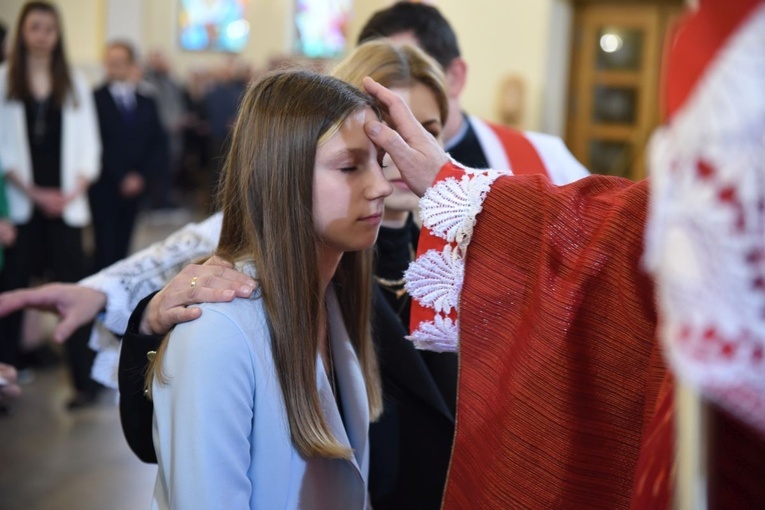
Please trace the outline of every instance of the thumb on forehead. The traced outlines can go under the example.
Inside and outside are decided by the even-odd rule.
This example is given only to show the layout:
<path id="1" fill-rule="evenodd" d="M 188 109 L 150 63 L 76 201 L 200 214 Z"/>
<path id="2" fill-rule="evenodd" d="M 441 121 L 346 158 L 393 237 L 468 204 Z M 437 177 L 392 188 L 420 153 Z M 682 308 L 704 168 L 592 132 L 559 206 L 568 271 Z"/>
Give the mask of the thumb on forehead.
<path id="1" fill-rule="evenodd" d="M 390 155 L 397 164 L 402 161 L 407 161 L 411 159 L 413 150 L 399 134 L 393 129 L 382 122 L 376 120 L 372 120 L 365 123 L 364 128 L 367 135 L 374 144 L 381 148 Z"/>

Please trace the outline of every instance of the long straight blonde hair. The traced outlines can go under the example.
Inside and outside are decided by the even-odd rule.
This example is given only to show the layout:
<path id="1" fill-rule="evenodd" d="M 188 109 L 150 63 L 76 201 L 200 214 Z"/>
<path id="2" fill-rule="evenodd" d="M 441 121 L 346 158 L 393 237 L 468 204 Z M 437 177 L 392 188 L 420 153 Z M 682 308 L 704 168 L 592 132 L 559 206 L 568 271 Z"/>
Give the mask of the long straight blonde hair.
<path id="1" fill-rule="evenodd" d="M 316 361 L 322 306 L 318 262 L 319 239 L 313 221 L 313 178 L 317 145 L 341 125 L 350 114 L 362 108 L 375 107 L 370 97 L 338 79 L 304 71 L 280 71 L 267 74 L 249 87 L 242 99 L 225 166 L 220 196 L 223 220 L 217 254 L 231 261 L 254 260 L 267 315 L 275 366 L 284 398 L 293 444 L 304 457 L 352 458 L 352 451 L 341 444 L 330 431 L 321 408 L 316 383 Z M 372 249 L 344 254 L 333 280 L 346 328 L 359 360 L 364 377 L 371 419 L 375 420 L 382 411 L 382 393 L 378 368 L 370 331 L 372 280 Z M 147 386 L 157 377 L 162 382 L 160 369 L 167 339 L 165 339 L 147 374 Z"/>
<path id="2" fill-rule="evenodd" d="M 365 76 L 369 76 L 379 83 L 389 88 L 407 87 L 420 83 L 428 87 L 434 95 L 438 106 L 442 124 L 446 124 L 449 104 L 446 89 L 445 78 L 438 62 L 416 47 L 408 44 L 396 45 L 382 39 L 377 39 L 362 44 L 336 65 L 331 71 L 332 75 L 358 88 L 363 89 L 362 81 Z"/>

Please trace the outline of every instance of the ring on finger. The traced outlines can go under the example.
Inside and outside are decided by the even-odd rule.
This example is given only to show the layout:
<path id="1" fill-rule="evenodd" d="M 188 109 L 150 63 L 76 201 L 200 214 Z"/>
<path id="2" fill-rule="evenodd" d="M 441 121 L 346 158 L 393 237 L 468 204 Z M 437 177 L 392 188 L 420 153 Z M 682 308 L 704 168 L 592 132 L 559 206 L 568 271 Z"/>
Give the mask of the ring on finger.
<path id="1" fill-rule="evenodd" d="M 198 276 L 194 276 L 196 277 L 193 277 L 190 284 L 193 289 L 197 284 Z"/>

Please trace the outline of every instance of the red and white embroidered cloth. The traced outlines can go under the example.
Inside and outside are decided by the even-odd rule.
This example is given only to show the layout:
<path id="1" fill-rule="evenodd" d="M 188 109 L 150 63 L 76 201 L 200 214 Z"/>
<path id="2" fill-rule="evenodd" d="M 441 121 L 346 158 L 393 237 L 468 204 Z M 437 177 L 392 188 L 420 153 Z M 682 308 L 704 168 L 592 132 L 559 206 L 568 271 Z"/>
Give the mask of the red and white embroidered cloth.
<path id="1" fill-rule="evenodd" d="M 682 25 L 667 57 L 667 95 L 669 122 L 654 134 L 650 149 L 651 187 L 650 211 L 646 239 L 645 265 L 655 276 L 660 314 L 660 333 L 675 373 L 688 381 L 705 396 L 765 433 L 765 3 L 761 0 L 704 0 L 699 10 Z"/>
<path id="2" fill-rule="evenodd" d="M 474 172 L 447 164 L 422 202 L 423 229 L 418 248 L 419 257 L 406 274 L 412 299 L 412 337 L 421 348 L 461 351 L 456 432 L 443 508 L 557 508 L 580 509 L 630 507 L 645 429 L 653 418 L 666 371 L 656 343 L 652 283 L 640 267 L 648 184 L 595 175 L 559 188 L 542 176 L 504 176 L 488 171 Z"/>
<path id="3" fill-rule="evenodd" d="M 464 274 L 464 260 L 478 214 L 493 182 L 501 175 L 511 175 L 510 172 L 465 169 L 454 162 L 441 170 L 435 183 L 426 193 L 420 201 L 422 228 L 418 245 L 418 257 L 410 266 L 405 274 L 407 291 L 413 297 L 411 316 L 412 333 L 408 338 L 414 342 L 417 348 L 439 352 L 454 352 L 458 350 L 458 335 L 459 327 L 458 312 Z"/>
<path id="4" fill-rule="evenodd" d="M 651 142 L 655 179 L 651 186 L 651 227 L 645 231 L 646 186 L 594 176 L 565 187 L 553 187 L 540 176 L 506 178 L 491 171 L 474 172 L 447 164 L 423 203 L 423 224 L 418 259 L 407 274 L 412 301 L 412 339 L 423 349 L 461 351 L 456 434 L 443 508 L 667 508 L 671 499 L 673 386 L 656 343 L 652 281 L 641 272 L 640 258 L 659 280 L 664 333 L 675 369 L 701 387 L 702 391 L 755 426 L 762 427 L 762 364 L 765 250 L 763 245 L 765 124 L 763 0 L 703 0 L 702 9 L 687 22 L 672 49 L 668 75 L 671 121 Z M 765 501 L 765 443 L 762 436 L 716 410 L 713 416 L 718 433 L 711 451 L 710 499 L 714 508 L 751 508 Z M 646 231 L 646 254 L 641 242 Z"/>

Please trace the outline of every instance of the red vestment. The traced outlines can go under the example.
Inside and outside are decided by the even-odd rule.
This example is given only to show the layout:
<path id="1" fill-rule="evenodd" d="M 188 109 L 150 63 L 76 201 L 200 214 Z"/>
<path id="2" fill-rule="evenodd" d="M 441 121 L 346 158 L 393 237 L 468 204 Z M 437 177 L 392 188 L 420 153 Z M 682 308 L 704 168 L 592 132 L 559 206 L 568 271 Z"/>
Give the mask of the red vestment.
<path id="1" fill-rule="evenodd" d="M 455 439 L 444 503 L 446 509 L 477 508 L 668 508 L 671 496 L 673 428 L 672 382 L 656 339 L 656 317 L 652 281 L 640 266 L 648 193 L 647 182 L 634 183 L 620 178 L 592 176 L 563 187 L 554 186 L 543 176 L 495 176 L 468 240 L 458 281 L 460 370 Z M 765 497 L 761 476 L 765 471 L 765 444 L 745 428 L 720 412 L 715 419 L 726 426 L 725 439 L 714 450 L 716 499 L 723 508 L 748 508 Z M 430 333 L 422 325 L 435 315 L 429 300 L 450 320 L 457 320 L 457 307 L 442 304 L 452 290 L 437 294 L 431 281 L 424 297 L 415 283 L 412 316 L 415 341 L 445 350 L 456 349 L 456 335 L 449 346 L 448 329 Z M 433 252 L 450 243 L 432 233 L 440 230 L 426 214 L 420 253 Z M 441 172 L 430 200 L 436 202 L 443 189 L 438 183 L 458 183 L 465 170 L 449 164 Z M 451 262 L 461 236 L 456 234 L 444 258 Z M 482 173 L 466 177 L 477 182 Z"/>

